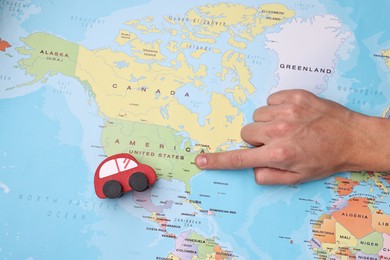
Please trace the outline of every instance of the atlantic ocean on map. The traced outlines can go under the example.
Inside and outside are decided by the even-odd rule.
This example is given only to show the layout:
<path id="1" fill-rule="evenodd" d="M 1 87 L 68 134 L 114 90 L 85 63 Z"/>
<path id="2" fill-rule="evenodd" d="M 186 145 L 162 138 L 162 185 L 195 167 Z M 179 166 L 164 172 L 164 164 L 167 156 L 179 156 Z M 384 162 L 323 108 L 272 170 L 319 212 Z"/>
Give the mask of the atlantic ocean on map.
<path id="1" fill-rule="evenodd" d="M 201 171 L 192 163 L 198 153 L 250 148 L 240 138 L 240 129 L 252 121 L 253 110 L 264 105 L 269 94 L 286 89 L 306 89 L 321 97 L 333 100 L 355 111 L 369 115 L 390 118 L 390 2 L 382 0 L 368 2 L 311 0 L 255 1 L 146 1 L 84 1 L 0 0 L 0 207 L 0 259 L 7 259 L 360 259 L 390 259 L 390 175 L 378 172 L 347 172 L 309 183 L 287 186 L 257 186 L 251 169 L 232 171 Z M 96 168 L 106 157 L 118 153 L 131 153 L 138 161 L 155 169 L 159 180 L 145 192 L 131 192 L 118 199 L 99 199 L 94 192 L 93 180 Z"/>

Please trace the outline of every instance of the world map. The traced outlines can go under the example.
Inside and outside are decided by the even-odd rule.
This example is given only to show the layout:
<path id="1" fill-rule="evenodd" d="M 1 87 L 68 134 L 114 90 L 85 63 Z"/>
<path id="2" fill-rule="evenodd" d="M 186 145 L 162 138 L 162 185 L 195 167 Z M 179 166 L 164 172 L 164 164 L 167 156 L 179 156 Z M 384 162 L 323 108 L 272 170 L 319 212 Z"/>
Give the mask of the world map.
<path id="1" fill-rule="evenodd" d="M 251 148 L 239 138 L 241 128 L 252 121 L 252 112 L 265 104 L 269 94 L 286 89 L 305 89 L 321 97 L 333 100 L 353 110 L 367 115 L 390 118 L 390 21 L 388 17 L 390 2 L 383 0 L 373 2 L 309 0 L 257 1 L 179 1 L 175 0 L 93 1 L 0 0 L 0 209 L 0 259 L 328 259 L 390 259 L 390 175 L 379 172 L 347 172 L 309 183 L 286 186 L 260 186 L 255 183 L 252 170 L 203 171 L 194 166 L 194 159 L 199 153 Z M 96 168 L 106 157 L 117 153 L 130 153 L 140 162 L 154 168 L 159 180 L 144 192 L 131 192 L 118 199 L 99 199 L 95 194 L 93 181 Z"/>

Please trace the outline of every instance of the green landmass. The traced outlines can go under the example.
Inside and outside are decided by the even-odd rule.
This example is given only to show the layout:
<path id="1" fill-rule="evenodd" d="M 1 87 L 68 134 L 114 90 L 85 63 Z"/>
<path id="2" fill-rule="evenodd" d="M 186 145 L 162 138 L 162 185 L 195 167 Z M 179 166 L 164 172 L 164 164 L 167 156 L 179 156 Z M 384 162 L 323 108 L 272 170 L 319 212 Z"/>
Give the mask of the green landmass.
<path id="1" fill-rule="evenodd" d="M 383 234 L 377 232 L 373 232 L 360 240 L 353 250 L 356 250 L 356 253 L 360 251 L 365 253 L 366 254 L 378 254 L 381 249 L 383 248 Z"/>
<path id="2" fill-rule="evenodd" d="M 29 57 L 22 59 L 18 62 L 20 69 L 25 70 L 27 74 L 33 76 L 33 80 L 18 87 L 23 86 L 30 85 L 47 78 L 44 77 L 52 76 L 56 74 L 61 73 L 66 76 L 75 77 L 75 74 L 78 57 L 79 45 L 70 42 L 50 34 L 42 32 L 36 32 L 25 38 L 21 38 L 21 41 L 27 45 L 16 49 L 21 55 L 28 55 Z"/>
<path id="3" fill-rule="evenodd" d="M 204 241 L 204 243 L 200 242 L 194 242 L 198 247 L 198 255 L 199 259 L 207 259 L 207 255 L 215 253 L 215 247 L 218 246 L 214 239 L 207 239 L 201 235 L 195 232 L 192 232 L 190 236 L 188 237 L 194 241 Z"/>
<path id="4" fill-rule="evenodd" d="M 200 171 L 193 163 L 195 157 L 198 152 L 195 152 L 190 141 L 179 135 L 177 131 L 168 127 L 159 126 L 134 122 L 126 120 L 119 120 L 109 119 L 102 133 L 102 145 L 105 152 L 108 155 L 124 152 L 132 154 L 142 163 L 152 166 L 156 171 L 158 178 L 169 180 L 176 179 L 185 183 L 186 192 L 190 192 L 190 179 Z M 20 69 L 25 70 L 27 74 L 34 78 L 30 81 L 18 86 L 18 87 L 30 85 L 40 81 L 44 82 L 48 77 L 53 76 L 59 73 L 80 80 L 75 74 L 78 61 L 79 49 L 79 45 L 65 40 L 54 35 L 43 32 L 38 32 L 21 39 L 25 44 L 25 46 L 17 48 L 18 53 L 28 56 L 18 62 Z M 91 89 L 90 82 L 84 81 L 80 83 L 87 89 Z M 91 96 L 96 96 L 92 91 Z"/>
<path id="5" fill-rule="evenodd" d="M 197 154 L 193 149 L 190 141 L 182 136 L 175 130 L 168 127 L 147 124 L 125 120 L 111 119 L 105 126 L 103 130 L 101 142 L 108 157 L 113 154 L 125 152 L 131 154 L 140 162 L 148 165 L 155 169 L 158 178 L 169 180 L 176 179 L 185 183 L 186 192 L 190 192 L 190 179 L 200 171 L 193 163 L 194 159 Z"/>

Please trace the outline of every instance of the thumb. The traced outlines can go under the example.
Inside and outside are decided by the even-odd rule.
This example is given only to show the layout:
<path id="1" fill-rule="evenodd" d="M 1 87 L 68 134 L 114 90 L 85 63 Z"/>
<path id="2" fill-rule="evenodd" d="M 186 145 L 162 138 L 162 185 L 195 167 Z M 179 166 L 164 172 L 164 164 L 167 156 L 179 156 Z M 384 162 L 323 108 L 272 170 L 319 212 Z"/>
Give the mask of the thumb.
<path id="1" fill-rule="evenodd" d="M 297 184 L 303 182 L 303 177 L 301 174 L 294 172 L 283 170 L 272 168 L 256 168 L 254 169 L 254 173 L 255 179 L 257 184 L 262 185 L 292 185 Z"/>

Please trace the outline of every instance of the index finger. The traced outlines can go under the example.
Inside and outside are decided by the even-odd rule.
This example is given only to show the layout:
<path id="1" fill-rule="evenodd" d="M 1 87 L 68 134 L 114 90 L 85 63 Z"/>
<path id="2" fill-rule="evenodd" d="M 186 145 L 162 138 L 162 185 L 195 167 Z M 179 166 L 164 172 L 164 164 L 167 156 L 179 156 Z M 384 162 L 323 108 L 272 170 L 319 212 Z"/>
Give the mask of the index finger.
<path id="1" fill-rule="evenodd" d="M 259 167 L 270 167 L 267 161 L 268 157 L 267 155 L 265 146 L 262 147 L 224 152 L 216 153 L 207 153 L 198 155 L 195 159 L 195 163 L 198 168 L 203 169 L 241 169 Z"/>

